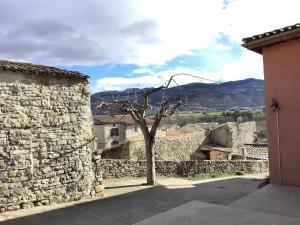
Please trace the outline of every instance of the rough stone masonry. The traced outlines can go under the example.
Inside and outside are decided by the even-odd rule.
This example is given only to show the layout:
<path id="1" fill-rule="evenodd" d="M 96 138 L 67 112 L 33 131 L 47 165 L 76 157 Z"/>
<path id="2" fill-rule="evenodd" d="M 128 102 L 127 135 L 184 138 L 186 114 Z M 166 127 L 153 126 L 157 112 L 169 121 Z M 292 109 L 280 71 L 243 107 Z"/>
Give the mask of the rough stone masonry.
<path id="1" fill-rule="evenodd" d="M 89 99 L 89 88 L 88 77 L 77 72 L 72 72 L 55 68 L 31 64 L 0 61 L 0 212 L 73 200 L 102 194 L 101 175 L 100 170 L 96 175 L 93 171 L 92 155 L 94 147 L 93 127 Z"/>

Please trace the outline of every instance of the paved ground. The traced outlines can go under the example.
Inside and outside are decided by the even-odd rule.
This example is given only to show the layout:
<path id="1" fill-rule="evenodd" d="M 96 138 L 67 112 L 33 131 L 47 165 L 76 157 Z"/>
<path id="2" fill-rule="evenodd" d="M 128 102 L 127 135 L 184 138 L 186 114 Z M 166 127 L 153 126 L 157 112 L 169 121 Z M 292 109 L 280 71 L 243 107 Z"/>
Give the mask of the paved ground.
<path id="1" fill-rule="evenodd" d="M 284 216 L 295 217 L 300 219 L 300 188 L 298 187 L 285 186 L 275 185 L 269 185 L 244 197 L 230 204 L 231 207 L 247 209 L 255 211 L 258 211 L 266 213 L 270 213 Z"/>
<path id="2" fill-rule="evenodd" d="M 139 222 L 134 225 L 200 225 L 198 224 L 205 225 L 263 225 L 300 225 L 300 219 L 291 217 L 279 216 L 280 215 L 270 214 L 237 208 L 197 201 L 192 201 L 173 209 L 155 216 Z"/>
<path id="3" fill-rule="evenodd" d="M 146 219 L 135 224 L 136 225 L 190 225 L 195 224 L 210 225 L 215 224 L 238 225 L 242 224 L 277 225 L 300 225 L 300 187 L 294 187 L 274 185 L 268 185 L 263 188 L 249 194 L 226 206 L 197 201 L 193 201 Z"/>
<path id="4" fill-rule="evenodd" d="M 141 185 L 146 179 L 129 179 L 131 180 L 122 179 L 105 181 L 107 189 L 105 198 L 82 202 L 74 204 L 74 202 L 57 206 L 39 207 L 27 210 L 22 210 L 14 212 L 8 212 L 0 214 L 0 224 L 14 225 L 18 224 L 27 225 L 46 225 L 50 224 L 61 225 L 67 225 L 71 224 L 82 225 L 98 225 L 96 224 L 107 225 L 132 224 L 186 203 L 195 200 L 224 205 L 227 205 L 256 190 L 263 180 L 262 176 L 245 176 L 232 178 L 211 180 L 210 182 L 192 181 L 179 178 L 161 178 L 159 181 L 163 186 L 153 188 Z"/>

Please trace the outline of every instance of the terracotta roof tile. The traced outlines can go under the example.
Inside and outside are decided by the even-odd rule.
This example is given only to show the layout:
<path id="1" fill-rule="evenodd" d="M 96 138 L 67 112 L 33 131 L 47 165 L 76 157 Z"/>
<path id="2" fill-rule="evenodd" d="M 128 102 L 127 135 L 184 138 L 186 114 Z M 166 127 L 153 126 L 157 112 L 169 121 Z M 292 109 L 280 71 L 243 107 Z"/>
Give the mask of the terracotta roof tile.
<path id="1" fill-rule="evenodd" d="M 243 148 L 246 149 L 247 154 L 247 158 L 250 159 L 263 160 L 267 160 L 268 158 L 268 145 L 266 144 L 245 144 L 239 148 L 234 150 L 234 154 L 242 156 L 243 152 L 242 150 Z"/>
<path id="2" fill-rule="evenodd" d="M 260 34 L 245 38 L 242 40 L 243 42 L 242 46 L 248 49 L 258 53 L 262 54 L 262 51 L 263 47 L 271 46 L 272 45 L 277 44 L 291 40 L 298 39 L 300 36 L 300 23 L 295 24 L 271 31 Z"/>
<path id="3" fill-rule="evenodd" d="M 282 33 L 288 32 L 294 30 L 300 29 L 300 23 L 296 23 L 296 24 L 289 26 L 284 27 L 279 29 L 274 29 L 276 30 L 271 31 L 256 35 L 254 35 L 250 37 L 243 38 L 242 40 L 245 44 L 250 42 L 253 41 L 267 37 L 268 37 Z"/>

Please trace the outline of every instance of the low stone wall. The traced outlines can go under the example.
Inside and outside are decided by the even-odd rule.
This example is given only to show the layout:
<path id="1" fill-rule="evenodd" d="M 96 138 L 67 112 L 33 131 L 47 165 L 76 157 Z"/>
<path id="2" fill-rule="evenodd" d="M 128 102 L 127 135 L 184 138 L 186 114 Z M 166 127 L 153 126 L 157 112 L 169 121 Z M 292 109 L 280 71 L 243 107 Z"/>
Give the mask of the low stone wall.
<path id="1" fill-rule="evenodd" d="M 130 159 L 129 144 L 129 142 L 125 142 L 125 143 L 115 146 L 112 147 L 108 149 L 102 150 L 101 154 L 101 158 L 104 159 Z"/>
<path id="2" fill-rule="evenodd" d="M 157 174 L 165 176 L 189 176 L 200 173 L 225 173 L 235 173 L 239 171 L 246 173 L 259 173 L 268 171 L 268 161 L 259 160 L 253 161 L 212 161 L 206 160 L 208 161 L 157 161 L 156 164 Z M 142 160 L 137 161 L 127 160 L 101 159 L 96 160 L 96 170 L 102 171 L 104 179 L 114 178 L 129 177 L 142 177 L 146 176 L 146 161 Z"/>

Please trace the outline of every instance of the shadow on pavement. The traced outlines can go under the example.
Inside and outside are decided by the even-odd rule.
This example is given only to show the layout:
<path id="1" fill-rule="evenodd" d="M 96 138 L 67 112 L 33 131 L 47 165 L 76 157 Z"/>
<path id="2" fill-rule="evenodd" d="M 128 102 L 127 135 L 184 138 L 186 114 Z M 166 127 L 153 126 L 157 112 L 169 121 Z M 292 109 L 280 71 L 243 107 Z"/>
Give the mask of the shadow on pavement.
<path id="1" fill-rule="evenodd" d="M 108 225 L 131 224 L 137 222 L 188 202 L 195 200 L 224 205 L 227 205 L 248 194 L 258 189 L 263 179 L 252 179 L 239 177 L 230 179 L 214 181 L 205 183 L 194 184 L 186 186 L 162 186 L 140 190 L 120 195 L 77 204 L 69 207 L 63 208 L 41 213 L 0 222 L 0 224 L 11 225 L 54 225 L 74 225 L 95 225 L 99 224 L 104 225 Z M 138 185 L 119 185 L 111 188 L 119 188 L 131 186 L 140 186 Z"/>

